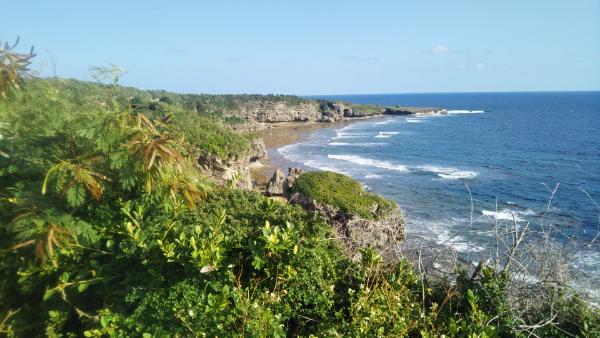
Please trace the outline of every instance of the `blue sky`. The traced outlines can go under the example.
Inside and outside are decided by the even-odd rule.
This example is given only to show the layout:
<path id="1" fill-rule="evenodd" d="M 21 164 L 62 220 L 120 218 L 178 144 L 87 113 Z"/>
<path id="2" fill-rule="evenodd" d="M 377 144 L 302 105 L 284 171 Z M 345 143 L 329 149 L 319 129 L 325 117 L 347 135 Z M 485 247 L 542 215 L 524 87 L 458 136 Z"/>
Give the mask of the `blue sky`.
<path id="1" fill-rule="evenodd" d="M 3 1 L 0 7 L 0 41 L 13 40 L 20 35 L 22 49 L 34 45 L 39 54 L 34 68 L 51 75 L 50 53 L 55 57 L 58 76 L 90 79 L 89 67 L 111 63 L 129 70 L 121 83 L 143 88 L 198 93 L 252 93 L 325 94 L 435 92 L 494 91 L 600 90 L 600 0 L 532 1 L 377 1 L 283 1 L 34 1 Z"/>

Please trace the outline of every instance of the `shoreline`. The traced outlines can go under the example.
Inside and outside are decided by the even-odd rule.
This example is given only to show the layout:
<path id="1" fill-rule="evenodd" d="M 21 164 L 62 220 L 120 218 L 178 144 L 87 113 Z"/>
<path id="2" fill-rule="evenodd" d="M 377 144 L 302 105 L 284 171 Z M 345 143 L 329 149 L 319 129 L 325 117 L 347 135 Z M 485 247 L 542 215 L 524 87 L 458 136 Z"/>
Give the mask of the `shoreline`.
<path id="1" fill-rule="evenodd" d="M 261 159 L 251 164 L 250 169 L 250 173 L 257 189 L 264 190 L 268 181 L 272 176 L 275 170 L 279 169 L 286 172 L 290 165 L 289 161 L 276 151 L 284 146 L 301 143 L 309 139 L 312 134 L 316 131 L 322 129 L 342 127 L 369 119 L 375 119 L 389 117 L 382 114 L 352 118 L 331 122 L 286 122 L 272 123 L 266 128 L 253 131 L 264 141 L 267 152 L 267 158 Z"/>

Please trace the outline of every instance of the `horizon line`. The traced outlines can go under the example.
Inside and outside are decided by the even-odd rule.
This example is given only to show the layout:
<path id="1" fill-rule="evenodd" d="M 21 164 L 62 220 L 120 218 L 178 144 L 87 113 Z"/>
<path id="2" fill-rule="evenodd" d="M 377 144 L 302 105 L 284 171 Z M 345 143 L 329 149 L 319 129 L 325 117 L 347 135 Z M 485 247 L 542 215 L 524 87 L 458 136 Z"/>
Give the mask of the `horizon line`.
<path id="1" fill-rule="evenodd" d="M 575 93 L 600 92 L 600 89 L 586 89 L 584 90 L 526 90 L 520 91 L 512 90 L 490 91 L 446 91 L 424 92 L 398 92 L 376 93 L 363 93 L 341 94 L 321 94 L 299 95 L 298 96 L 306 97 L 347 96 L 357 96 L 380 95 L 416 95 L 439 94 L 503 94 L 548 93 Z M 295 94 L 282 94 L 285 95 L 297 95 Z"/>

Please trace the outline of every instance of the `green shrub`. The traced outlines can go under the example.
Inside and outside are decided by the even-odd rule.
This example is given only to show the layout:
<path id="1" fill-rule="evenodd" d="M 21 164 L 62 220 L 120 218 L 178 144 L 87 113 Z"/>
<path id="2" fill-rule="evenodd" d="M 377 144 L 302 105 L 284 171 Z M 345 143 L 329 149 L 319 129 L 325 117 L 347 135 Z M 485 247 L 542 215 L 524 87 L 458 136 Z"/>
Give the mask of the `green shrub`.
<path id="1" fill-rule="evenodd" d="M 347 176 L 338 173 L 330 172 L 308 172 L 299 177 L 294 186 L 295 190 L 319 202 L 333 206 L 346 212 L 359 215 L 366 219 L 375 219 L 384 216 L 390 212 L 398 210 L 397 205 L 375 194 L 365 191 L 359 182 Z"/>
<path id="2" fill-rule="evenodd" d="M 227 128 L 218 120 L 193 113 L 181 112 L 178 117 L 173 123 L 178 132 L 193 149 L 216 155 L 222 158 L 234 158 L 245 153 L 250 149 L 251 141 L 255 136 L 251 134 L 239 134 Z"/>

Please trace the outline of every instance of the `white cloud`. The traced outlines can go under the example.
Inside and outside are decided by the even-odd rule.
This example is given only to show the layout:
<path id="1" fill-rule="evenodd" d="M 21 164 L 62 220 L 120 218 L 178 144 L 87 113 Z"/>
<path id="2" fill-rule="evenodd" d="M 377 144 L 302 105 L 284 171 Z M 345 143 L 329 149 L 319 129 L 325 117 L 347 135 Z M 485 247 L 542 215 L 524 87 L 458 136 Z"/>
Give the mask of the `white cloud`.
<path id="1" fill-rule="evenodd" d="M 443 54 L 448 52 L 449 50 L 450 49 L 446 46 L 442 45 L 435 45 L 431 50 L 432 53 L 439 54 Z"/>
<path id="2" fill-rule="evenodd" d="M 481 70 L 485 68 L 485 65 L 483 63 L 479 62 L 476 64 L 476 68 L 480 70 Z"/>

